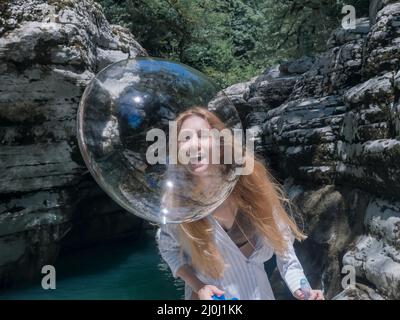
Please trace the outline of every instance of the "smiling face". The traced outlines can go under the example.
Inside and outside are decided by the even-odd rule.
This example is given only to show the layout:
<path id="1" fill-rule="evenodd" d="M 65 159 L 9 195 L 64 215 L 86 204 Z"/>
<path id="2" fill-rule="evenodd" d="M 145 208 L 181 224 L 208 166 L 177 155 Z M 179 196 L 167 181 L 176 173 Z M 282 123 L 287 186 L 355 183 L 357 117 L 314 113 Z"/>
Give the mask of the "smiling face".
<path id="1" fill-rule="evenodd" d="M 210 167 L 211 152 L 213 144 L 212 136 L 210 133 L 211 127 L 207 120 L 197 115 L 189 115 L 182 123 L 178 136 L 178 152 L 188 157 L 188 164 L 184 163 L 185 166 L 192 175 L 204 175 Z"/>

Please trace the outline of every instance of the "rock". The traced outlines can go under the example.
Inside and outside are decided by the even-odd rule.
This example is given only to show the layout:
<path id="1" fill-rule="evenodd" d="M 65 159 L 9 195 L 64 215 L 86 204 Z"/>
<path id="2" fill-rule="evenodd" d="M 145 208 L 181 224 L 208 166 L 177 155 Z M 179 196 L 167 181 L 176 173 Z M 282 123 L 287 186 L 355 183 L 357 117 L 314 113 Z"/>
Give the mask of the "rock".
<path id="1" fill-rule="evenodd" d="M 369 19 L 372 25 L 376 23 L 376 17 L 377 13 L 383 6 L 383 1 L 381 0 L 371 0 L 369 6 Z"/>
<path id="2" fill-rule="evenodd" d="M 53 1 L 35 0 L 15 0 L 0 3 L 0 143 L 0 162 L 3 169 L 0 176 L 0 191 L 2 199 L 0 215 L 0 287 L 40 276 L 42 265 L 55 263 L 62 241 L 69 245 L 85 244 L 137 232 L 141 227 L 141 220 L 127 213 L 102 192 L 89 174 L 78 149 L 76 134 L 76 115 L 80 98 L 86 85 L 99 70 L 109 64 L 122 59 L 148 54 L 126 29 L 108 24 L 97 2 L 89 0 L 80 1 L 74 0 Z"/>
<path id="3" fill-rule="evenodd" d="M 245 122 L 245 118 L 247 114 L 252 113 L 254 106 L 248 102 L 249 98 L 248 97 L 250 89 L 251 84 L 253 83 L 255 79 L 253 79 L 247 82 L 236 84 L 226 88 L 223 91 L 229 98 L 236 108 L 242 121 Z"/>
<path id="4" fill-rule="evenodd" d="M 328 50 L 315 58 L 314 63 L 309 70 L 300 76 L 300 80 L 295 85 L 289 100 L 311 97 L 319 97 L 327 95 L 341 95 L 344 89 L 352 86 L 356 84 L 360 81 L 361 77 L 362 58 L 364 41 L 367 35 L 361 27 L 353 32 L 340 30 L 337 35 L 330 39 Z M 365 24 L 365 20 L 358 20 L 358 25 Z M 351 37 L 346 36 L 350 32 Z M 343 32 L 344 34 L 339 37 Z"/>
<path id="5" fill-rule="evenodd" d="M 278 106 L 282 103 L 288 98 L 292 91 L 298 77 L 296 74 L 290 74 L 288 70 L 284 74 L 279 67 L 280 66 L 276 66 L 270 69 L 269 69 L 255 79 L 255 81 L 250 85 L 249 92 L 246 98 L 250 102 L 256 99 L 260 103 L 271 108 Z M 291 65 L 295 65 L 293 61 Z"/>
<path id="6" fill-rule="evenodd" d="M 343 258 L 343 263 L 346 265 L 354 266 L 356 270 L 357 276 L 365 278 L 379 289 L 380 293 L 389 299 L 399 299 L 399 267 L 399 253 L 390 246 L 384 246 L 380 241 L 373 237 L 369 236 L 365 237 L 361 237 L 358 242 L 356 248 L 346 253 L 346 254 Z"/>
<path id="7" fill-rule="evenodd" d="M 304 56 L 299 59 L 281 63 L 279 66 L 279 71 L 284 74 L 302 74 L 306 72 L 312 67 L 314 62 L 314 57 Z"/>
<path id="8" fill-rule="evenodd" d="M 326 51 L 314 57 L 304 57 L 269 68 L 249 81 L 233 85 L 224 90 L 236 106 L 245 127 L 257 133 L 256 150 L 265 157 L 268 167 L 279 180 L 283 181 L 289 197 L 295 206 L 295 214 L 303 219 L 308 240 L 296 244 L 296 251 L 314 288 L 323 288 L 327 299 L 399 299 L 400 284 L 400 205 L 398 201 L 400 190 L 400 52 L 400 1 L 372 0 L 370 8 L 370 19 L 358 18 L 355 30 L 336 29 L 331 35 Z M 0 2 L 0 119 L 1 163 L 6 170 L 0 175 L 2 199 L 0 218 L 0 287 L 37 276 L 42 265 L 54 263 L 61 246 L 70 247 L 132 233 L 141 227 L 137 219 L 127 214 L 105 196 L 87 172 L 76 144 L 75 120 L 78 103 L 84 87 L 98 70 L 111 63 L 129 56 L 146 55 L 145 51 L 125 29 L 108 24 L 97 4 L 88 0 L 49 1 L 39 0 L 19 1 Z M 354 267 L 357 277 L 356 285 L 342 288 L 342 265 Z"/>
<path id="9" fill-rule="evenodd" d="M 398 196 L 400 192 L 400 112 L 400 37 L 400 1 L 371 1 L 371 23 L 365 18 L 358 19 L 355 30 L 336 29 L 329 38 L 327 51 L 313 58 L 306 57 L 268 69 L 257 78 L 242 97 L 247 104 L 245 118 L 249 127 L 262 128 L 259 148 L 267 160 L 269 170 L 284 184 L 288 195 L 296 208 L 295 212 L 304 219 L 305 231 L 309 236 L 307 240 L 296 245 L 296 249 L 313 286 L 324 289 L 327 299 L 399 299 L 400 259 L 399 241 L 400 231 Z M 342 265 L 354 266 L 358 282 L 352 288 L 342 288 Z"/>
<path id="10" fill-rule="evenodd" d="M 351 105 L 363 105 L 368 104 L 371 102 L 379 102 L 383 104 L 388 104 L 393 103 L 393 94 L 394 86 L 393 88 L 394 74 L 391 72 L 369 79 L 363 83 L 357 85 L 351 88 L 343 94 L 346 102 Z"/>
<path id="11" fill-rule="evenodd" d="M 263 140 L 267 150 L 268 157 L 271 157 L 274 163 L 281 163 L 281 167 L 280 171 L 284 176 L 289 175 L 305 181 L 310 180 L 329 183 L 334 177 L 336 154 L 336 143 L 340 130 L 340 126 L 344 116 L 345 108 L 338 97 L 334 96 L 328 96 L 320 99 L 305 99 L 293 100 L 269 111 L 265 120 Z"/>
<path id="12" fill-rule="evenodd" d="M 360 39 L 365 36 L 369 32 L 370 28 L 370 20 L 367 18 L 361 18 L 356 20 L 355 29 L 344 29 L 341 27 L 337 28 L 331 35 L 327 42 L 329 48 L 343 45 L 349 42 Z"/>
<path id="13" fill-rule="evenodd" d="M 296 250 L 303 265 L 307 276 L 311 284 L 315 288 L 324 288 L 324 293 L 327 299 L 329 299 L 341 290 L 341 254 L 359 233 L 358 225 L 353 223 L 352 216 L 349 214 L 351 210 L 348 205 L 348 201 L 353 199 L 358 196 L 354 191 L 344 190 L 332 185 L 311 188 L 300 184 L 296 184 L 294 179 L 291 183 L 288 178 L 285 182 L 285 188 L 293 201 L 297 210 L 296 214 L 300 215 L 299 224 L 300 226 L 304 225 L 304 231 L 308 237 L 305 241 L 296 245 Z M 360 218 L 360 213 L 355 213 L 355 219 Z"/>
<path id="14" fill-rule="evenodd" d="M 334 297 L 330 300 L 383 300 L 385 299 L 374 290 L 365 285 L 358 283 L 356 285 L 352 286 L 350 286 Z"/>
<path id="15" fill-rule="evenodd" d="M 374 77 L 346 91 L 344 95 L 344 100 L 348 106 L 349 111 L 345 116 L 341 130 L 341 138 L 338 142 L 337 148 L 339 157 L 337 165 L 338 180 L 356 185 L 362 185 L 367 191 L 385 196 L 395 196 L 396 190 L 399 186 L 397 181 L 400 176 L 400 172 L 395 160 L 399 157 L 400 145 L 393 128 L 395 124 L 394 120 L 397 113 L 393 105 L 395 97 L 393 84 L 394 74 L 390 72 L 380 76 Z M 378 161 L 382 166 L 375 166 Z"/>
<path id="16" fill-rule="evenodd" d="M 363 66 L 363 71 L 365 78 L 389 71 L 397 71 L 400 64 L 400 2 L 395 2 L 383 7 L 376 15 L 376 21 L 366 39 L 365 59 Z"/>
<path id="17" fill-rule="evenodd" d="M 244 127 L 250 129 L 256 133 L 255 148 L 258 154 L 263 155 L 265 150 L 260 134 L 264 131 L 262 125 L 267 119 L 267 111 L 279 105 L 287 99 L 291 93 L 297 78 L 297 74 L 289 74 L 289 70 L 281 71 L 279 65 L 266 70 L 259 76 L 254 78 L 247 82 L 236 84 L 224 89 L 224 91 L 233 103 L 238 111 Z M 292 65 L 296 64 L 293 60 Z M 296 68 L 294 66 L 291 70 Z"/>
<path id="18" fill-rule="evenodd" d="M 358 277 L 363 277 L 376 286 L 382 294 L 390 299 L 400 299 L 400 203 L 392 202 L 379 198 L 375 198 L 370 201 L 366 210 L 364 221 L 365 227 L 368 231 L 368 235 L 363 235 L 358 238 L 355 247 L 347 252 L 343 258 L 343 264 L 354 266 Z"/>

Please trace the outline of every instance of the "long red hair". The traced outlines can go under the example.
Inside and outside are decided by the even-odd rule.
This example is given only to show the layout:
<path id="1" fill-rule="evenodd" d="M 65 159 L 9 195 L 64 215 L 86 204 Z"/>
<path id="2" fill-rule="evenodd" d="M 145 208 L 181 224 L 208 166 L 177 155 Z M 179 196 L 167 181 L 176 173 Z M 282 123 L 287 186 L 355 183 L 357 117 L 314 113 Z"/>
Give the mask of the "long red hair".
<path id="1" fill-rule="evenodd" d="M 286 225 L 298 241 L 307 238 L 299 229 L 292 217 L 288 215 L 284 207 L 284 203 L 291 204 L 278 182 L 274 179 L 260 159 L 247 150 L 245 156 L 245 161 L 254 161 L 254 167 L 250 175 L 241 175 L 236 183 L 234 188 L 230 195 L 230 200 L 245 214 L 249 217 L 259 233 L 263 235 L 268 242 L 278 254 L 283 254 L 287 250 L 288 240 L 287 235 L 280 226 L 281 224 Z M 223 276 L 224 268 L 224 262 L 221 254 L 215 245 L 213 236 L 214 230 L 211 224 L 207 218 L 203 218 L 192 222 L 185 222 L 180 225 L 180 240 L 182 247 L 186 247 L 190 253 L 193 267 L 204 274 L 213 278 L 219 278 Z M 210 124 L 211 128 L 215 128 L 219 130 L 226 128 L 223 122 L 213 113 L 202 107 L 194 107 L 178 115 L 177 120 L 178 133 L 183 123 L 189 116 L 198 116 L 203 118 Z M 278 219 L 281 223 L 278 225 Z"/>

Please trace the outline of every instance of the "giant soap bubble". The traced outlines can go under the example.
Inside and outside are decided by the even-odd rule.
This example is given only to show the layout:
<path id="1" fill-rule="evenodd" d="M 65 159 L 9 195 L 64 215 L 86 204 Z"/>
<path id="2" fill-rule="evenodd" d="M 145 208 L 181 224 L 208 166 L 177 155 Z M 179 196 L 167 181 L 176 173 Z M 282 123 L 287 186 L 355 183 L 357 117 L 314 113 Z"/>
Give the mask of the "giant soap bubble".
<path id="1" fill-rule="evenodd" d="M 87 166 L 98 184 L 120 205 L 133 214 L 156 223 L 179 223 L 193 221 L 208 215 L 228 197 L 238 179 L 235 169 L 235 162 L 214 163 L 201 147 L 202 136 L 190 136 L 181 141 L 177 139 L 184 128 L 192 130 L 205 125 L 203 119 L 213 128 L 217 127 L 221 131 L 221 125 L 231 131 L 242 128 L 239 117 L 234 106 L 225 94 L 208 78 L 197 70 L 179 63 L 159 58 L 140 57 L 117 62 L 100 71 L 85 89 L 78 111 L 78 138 L 80 150 Z M 181 164 L 178 151 L 187 141 L 191 142 L 191 148 L 196 144 L 198 153 L 183 151 L 182 155 L 190 156 L 189 163 Z"/>

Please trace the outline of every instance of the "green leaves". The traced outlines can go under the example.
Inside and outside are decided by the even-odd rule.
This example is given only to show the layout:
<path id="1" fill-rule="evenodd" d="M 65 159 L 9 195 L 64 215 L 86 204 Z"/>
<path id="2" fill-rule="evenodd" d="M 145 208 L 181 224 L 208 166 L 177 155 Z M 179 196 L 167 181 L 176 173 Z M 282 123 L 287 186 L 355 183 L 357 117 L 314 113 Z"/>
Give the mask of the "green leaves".
<path id="1" fill-rule="evenodd" d="M 128 27 L 142 46 L 153 56 L 168 58 L 180 61 L 204 72 L 214 79 L 217 83 L 224 87 L 234 83 L 248 80 L 278 61 L 314 54 L 325 49 L 326 41 L 333 29 L 339 26 L 342 17 L 341 9 L 344 4 L 353 4 L 356 8 L 357 18 L 368 13 L 368 0 L 283 0 L 279 1 L 269 0 L 98 0 L 102 5 L 108 19 L 113 23 Z"/>

